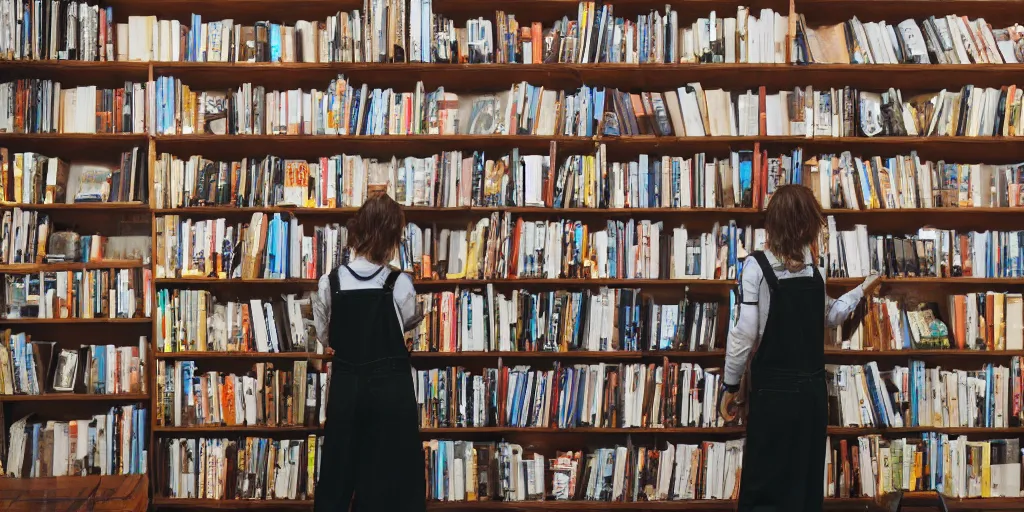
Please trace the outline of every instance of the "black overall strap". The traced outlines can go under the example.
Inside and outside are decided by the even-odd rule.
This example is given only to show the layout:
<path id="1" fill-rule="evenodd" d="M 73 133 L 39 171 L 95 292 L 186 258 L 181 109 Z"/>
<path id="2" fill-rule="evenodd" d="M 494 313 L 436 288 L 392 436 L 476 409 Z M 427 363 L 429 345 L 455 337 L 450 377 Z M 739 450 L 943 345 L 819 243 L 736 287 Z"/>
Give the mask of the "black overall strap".
<path id="1" fill-rule="evenodd" d="M 763 251 L 756 251 L 751 254 L 761 269 L 763 278 L 765 279 L 771 292 L 775 292 L 778 286 L 778 279 L 773 268 L 768 261 L 767 257 Z"/>
<path id="2" fill-rule="evenodd" d="M 384 285 L 384 289 L 389 291 L 393 291 L 396 282 L 401 273 L 396 270 L 391 270 L 385 281 Z"/>
<path id="3" fill-rule="evenodd" d="M 332 295 L 336 294 L 340 292 L 340 268 L 335 268 L 331 273 L 329 278 L 330 288 Z"/>
<path id="4" fill-rule="evenodd" d="M 352 276 L 358 280 L 363 281 L 368 281 L 374 278 L 382 271 L 384 267 L 378 267 L 376 271 L 371 274 L 367 276 L 360 275 L 353 270 L 347 265 L 342 265 Z"/>

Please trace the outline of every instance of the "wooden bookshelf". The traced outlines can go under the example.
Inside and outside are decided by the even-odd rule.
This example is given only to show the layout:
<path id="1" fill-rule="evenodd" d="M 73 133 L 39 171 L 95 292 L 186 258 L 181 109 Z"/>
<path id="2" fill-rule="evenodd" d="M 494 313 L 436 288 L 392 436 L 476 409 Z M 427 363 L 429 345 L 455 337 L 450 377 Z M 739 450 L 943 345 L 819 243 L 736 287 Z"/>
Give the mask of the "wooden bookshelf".
<path id="1" fill-rule="evenodd" d="M 732 427 L 621 428 L 613 427 L 578 427 L 574 428 L 534 427 L 454 427 L 420 428 L 420 435 L 425 438 L 472 436 L 503 437 L 527 434 L 534 436 L 560 435 L 583 436 L 657 435 L 698 437 L 702 436 L 717 437 L 741 435 L 745 430 L 744 426 Z M 992 428 L 962 427 L 906 427 L 900 428 L 846 427 L 828 426 L 829 435 L 840 437 L 854 437 L 875 434 L 891 437 L 912 436 L 927 432 L 936 432 L 950 435 L 993 436 L 1024 435 L 1024 427 Z M 203 425 L 199 426 L 154 426 L 154 432 L 172 434 L 177 436 L 192 437 L 200 435 L 245 436 L 260 434 L 297 434 L 323 433 L 323 427 L 290 425 L 276 426 L 254 425 Z"/>
<path id="2" fill-rule="evenodd" d="M 703 501 L 680 501 L 623 503 L 590 501 L 578 502 L 565 501 L 513 502 L 488 501 L 482 502 L 428 502 L 427 510 L 474 511 L 500 510 L 521 511 L 581 511 L 597 512 L 607 510 L 635 511 L 684 510 L 696 510 L 730 512 L 735 510 L 736 502 L 732 500 L 723 500 Z M 213 500 L 155 498 L 153 504 L 159 508 L 184 508 L 204 510 L 218 510 L 222 509 L 241 510 L 259 509 L 263 510 L 312 509 L 312 501 L 284 500 L 240 500 L 236 503 Z M 1020 500 L 1012 498 L 946 499 L 950 510 L 966 511 L 987 510 L 1020 510 Z M 866 498 L 832 498 L 825 500 L 825 510 L 834 511 L 846 510 L 868 512 L 881 512 L 886 509 L 873 500 Z M 911 498 L 917 493 L 909 493 Z"/>
<path id="3" fill-rule="evenodd" d="M 98 401 L 111 402 L 148 401 L 150 397 L 149 393 L 143 394 L 129 394 L 125 393 L 115 394 L 87 394 L 65 393 L 48 393 L 39 395 L 0 395 L 0 402 L 75 402 L 82 401 L 89 402 Z"/>
<path id="4" fill-rule="evenodd" d="M 55 263 L 33 264 L 18 264 L 0 265 L 0 274 L 22 274 L 44 272 L 53 272 L 95 270 L 119 269 L 142 268 L 143 262 L 136 260 L 102 260 L 93 262 L 81 263 L 77 262 Z"/>
<path id="5" fill-rule="evenodd" d="M 77 325 L 104 324 L 144 325 L 149 326 L 154 322 L 151 318 L 12 318 L 0 318 L 0 325 L 32 325 L 36 324 L 45 325 L 64 325 L 73 326 Z"/>
<path id="6" fill-rule="evenodd" d="M 658 92 L 696 81 L 708 88 L 788 90 L 802 86 L 914 91 L 955 90 L 966 84 L 994 88 L 1020 82 L 1024 65 L 622 64 L 248 63 L 27 61 L 0 61 L 0 74 L 6 78 L 51 78 L 64 84 L 116 86 L 166 76 L 179 78 L 194 89 L 234 88 L 245 82 L 281 89 L 321 89 L 339 73 L 356 82 L 408 92 L 421 80 L 428 91 L 442 86 L 457 93 L 506 90 L 511 83 L 523 81 L 553 89 L 574 89 L 584 85 Z M 665 154 L 688 156 L 701 152 L 716 156 L 757 147 L 774 155 L 802 147 L 807 155 L 848 151 L 856 155 L 895 155 L 916 152 L 921 159 L 1000 164 L 1024 161 L 1024 137 L 670 137 L 636 136 L 610 137 L 427 135 L 419 136 L 324 136 L 89 134 L 0 134 L 0 147 L 75 160 L 111 160 L 135 146 L 147 152 L 151 166 L 161 153 L 231 160 L 265 154 L 308 159 L 342 153 L 375 157 L 426 156 L 447 150 L 481 151 L 495 155 L 515 148 L 524 154 L 547 154 L 553 142 L 559 155 L 592 154 L 603 144 L 610 155 Z M 151 340 L 147 394 L 119 395 L 52 394 L 0 396 L 6 407 L 33 407 L 47 414 L 72 405 L 102 408 L 110 402 L 139 401 L 150 403 L 149 461 L 155 461 L 159 438 L 265 436 L 293 438 L 323 431 L 317 427 L 290 426 L 280 427 L 156 427 L 155 361 L 194 360 L 212 365 L 330 358 L 310 353 L 158 352 L 153 318 L 109 318 L 73 319 L 0 318 L 0 328 L 44 330 L 74 342 L 86 326 L 125 343 L 145 329 Z M 841 22 L 855 15 L 866 21 L 917 19 L 931 15 L 962 14 L 1007 24 L 1024 21 L 1024 1 L 1012 0 L 753 0 L 740 3 L 755 12 L 762 8 L 805 14 L 811 26 Z M 282 5 L 279 0 L 104 0 L 120 23 L 137 14 L 177 19 L 185 24 L 193 12 L 208 20 L 234 19 L 236 23 L 321 19 L 340 10 L 363 9 L 363 0 L 309 0 Z M 608 218 L 657 219 L 675 223 L 730 220 L 757 226 L 763 225 L 763 212 L 744 208 L 675 209 L 671 208 L 605 209 L 517 207 L 409 208 L 405 212 L 410 221 L 463 223 L 500 211 L 535 219 L 562 217 L 598 222 Z M 861 223 L 878 233 L 908 233 L 925 226 L 953 229 L 1019 229 L 1024 223 L 1024 208 L 935 208 L 890 210 L 828 210 L 842 229 Z M 138 203 L 22 204 L 0 204 L 0 210 L 20 208 L 67 218 L 102 216 L 113 226 L 126 217 L 176 215 L 192 218 L 226 217 L 240 222 L 255 213 L 288 213 L 309 223 L 342 221 L 354 215 L 355 208 L 239 208 L 227 206 L 158 209 Z M 413 365 L 426 368 L 468 363 L 488 366 L 504 360 L 526 364 L 546 364 L 562 360 L 586 362 L 655 362 L 663 358 L 718 365 L 724 360 L 724 332 L 719 333 L 718 349 L 706 352 L 668 351 L 598 352 L 412 352 Z M 421 292 L 484 287 L 542 290 L 623 287 L 661 294 L 691 293 L 726 299 L 735 286 L 734 280 L 576 279 L 415 280 Z M 744 428 L 580 428 L 576 429 L 487 427 L 422 429 L 421 436 L 496 440 L 506 436 L 565 439 L 557 436 L 595 437 L 602 442 L 618 442 L 631 435 L 730 438 L 742 436 Z M 433 0 L 433 11 L 460 22 L 477 16 L 492 19 L 495 9 L 515 14 L 520 21 L 550 21 L 577 13 L 577 0 Z M 429 510 L 631 510 L 734 510 L 734 500 L 633 503 L 575 502 L 431 502 Z M 1004 364 L 1024 351 L 896 350 L 856 351 L 828 348 L 825 360 L 838 363 L 876 361 L 891 365 L 915 358 L 939 362 L 945 367 L 974 369 L 987 362 Z M 246 280 L 185 277 L 153 279 L 153 289 L 201 288 L 247 297 L 316 289 L 317 279 Z M 1024 291 L 1024 278 L 968 278 L 883 278 L 882 293 L 961 293 L 987 290 Z M 312 501 L 170 499 L 153 492 L 154 508 L 311 510 Z M 869 434 L 914 437 L 926 431 L 983 438 L 1024 436 L 1024 428 L 911 428 L 889 429 L 829 427 L 830 436 L 853 437 Z M 152 267 L 141 262 L 105 261 L 84 264 L 0 265 L 0 274 L 77 270 Z M 716 12 L 730 16 L 738 4 L 731 0 L 676 0 L 668 3 L 686 20 Z M 1024 510 L 1022 498 L 949 500 L 950 510 Z M 663 0 L 613 1 L 616 16 L 630 16 L 664 8 Z M 872 499 L 826 499 L 827 510 L 881 510 Z M 861 278 L 829 278 L 829 291 L 839 293 L 861 284 Z M 167 483 L 152 482 L 155 491 Z"/>

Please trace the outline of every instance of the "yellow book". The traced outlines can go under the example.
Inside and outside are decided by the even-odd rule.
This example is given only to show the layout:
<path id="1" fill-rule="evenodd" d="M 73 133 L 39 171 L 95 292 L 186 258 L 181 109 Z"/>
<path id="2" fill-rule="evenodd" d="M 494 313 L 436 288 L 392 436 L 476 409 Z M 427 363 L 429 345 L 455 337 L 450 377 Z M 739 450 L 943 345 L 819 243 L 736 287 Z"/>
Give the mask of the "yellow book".
<path id="1" fill-rule="evenodd" d="M 314 497 L 316 474 L 316 459 L 317 437 L 313 433 L 307 436 L 307 468 L 306 491 L 307 497 L 311 499 Z"/>
<path id="2" fill-rule="evenodd" d="M 473 446 L 472 442 L 467 442 L 470 448 L 468 451 L 470 454 L 470 458 L 466 464 L 466 474 L 467 478 L 466 493 L 466 501 L 477 501 L 478 499 L 476 491 L 478 486 L 477 461 L 477 450 Z"/>
<path id="3" fill-rule="evenodd" d="M 990 444 L 987 440 L 979 443 L 981 450 L 981 498 L 987 498 L 991 497 L 991 455 Z"/>
<path id="4" fill-rule="evenodd" d="M 12 199 L 12 202 L 28 202 L 23 200 L 23 179 L 24 153 L 16 153 L 14 158 L 13 173 L 13 180 L 14 190 Z"/>
<path id="5" fill-rule="evenodd" d="M 205 294 L 201 293 L 198 296 L 198 315 L 199 319 L 198 340 L 198 351 L 208 351 L 207 342 L 207 306 Z"/>

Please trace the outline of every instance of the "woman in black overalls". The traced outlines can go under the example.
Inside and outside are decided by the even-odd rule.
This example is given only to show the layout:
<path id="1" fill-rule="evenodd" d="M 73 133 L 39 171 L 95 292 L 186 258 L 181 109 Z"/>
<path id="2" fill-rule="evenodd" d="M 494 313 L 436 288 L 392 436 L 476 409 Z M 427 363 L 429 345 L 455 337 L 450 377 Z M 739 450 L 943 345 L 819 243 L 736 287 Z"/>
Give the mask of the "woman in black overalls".
<path id="1" fill-rule="evenodd" d="M 315 499 L 315 512 L 357 512 L 421 512 L 426 510 L 424 459 L 418 429 L 418 417 L 408 351 L 404 343 L 402 326 L 397 312 L 394 291 L 401 273 L 386 266 L 401 240 L 404 219 L 399 205 L 386 196 L 377 196 L 367 200 L 349 226 L 349 237 L 355 261 L 331 272 L 328 278 L 330 282 L 329 343 L 334 352 L 324 440 Z M 343 272 L 363 285 L 343 287 L 341 283 Z M 355 268 L 357 263 L 369 272 L 360 274 Z"/>
<path id="2" fill-rule="evenodd" d="M 828 408 L 824 363 L 825 324 L 835 325 L 847 319 L 878 276 L 872 275 L 862 285 L 835 301 L 827 298 L 824 280 L 811 256 L 810 246 L 816 243 L 824 222 L 819 204 L 809 189 L 798 184 L 778 188 L 766 209 L 765 226 L 769 252 L 755 252 L 746 260 L 741 278 L 740 313 L 730 331 L 721 411 L 728 421 L 734 414 L 740 376 L 747 364 L 747 424 L 738 508 L 740 512 L 816 512 L 822 510 L 825 449 Z M 768 303 L 766 318 L 763 301 Z"/>

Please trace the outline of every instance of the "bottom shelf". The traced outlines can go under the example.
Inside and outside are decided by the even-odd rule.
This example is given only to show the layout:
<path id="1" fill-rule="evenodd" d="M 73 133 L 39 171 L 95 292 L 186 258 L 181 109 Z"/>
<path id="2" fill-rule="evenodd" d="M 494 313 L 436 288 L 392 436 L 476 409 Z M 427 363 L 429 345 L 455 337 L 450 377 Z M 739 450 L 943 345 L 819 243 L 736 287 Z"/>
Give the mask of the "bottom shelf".
<path id="1" fill-rule="evenodd" d="M 687 510 L 718 511 L 734 511 L 736 506 L 735 500 L 692 500 L 681 501 L 610 503 L 593 501 L 540 501 L 500 502 L 495 501 L 473 502 L 429 502 L 427 508 L 431 511 L 487 511 L 491 510 L 514 511 L 597 511 L 610 510 L 633 511 Z M 312 500 L 223 500 L 155 498 L 153 504 L 157 509 L 172 509 L 187 508 L 203 510 L 246 510 L 250 509 L 273 510 L 308 510 L 312 508 Z M 982 510 L 1024 510 L 1024 498 L 992 498 L 958 499 L 946 498 L 949 510 L 975 511 Z M 883 510 L 873 498 L 835 498 L 825 500 L 825 510 L 845 510 L 878 511 Z M 906 496 L 911 507 L 916 507 L 917 493 L 910 493 Z"/>

